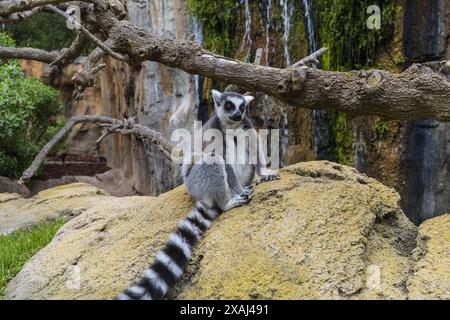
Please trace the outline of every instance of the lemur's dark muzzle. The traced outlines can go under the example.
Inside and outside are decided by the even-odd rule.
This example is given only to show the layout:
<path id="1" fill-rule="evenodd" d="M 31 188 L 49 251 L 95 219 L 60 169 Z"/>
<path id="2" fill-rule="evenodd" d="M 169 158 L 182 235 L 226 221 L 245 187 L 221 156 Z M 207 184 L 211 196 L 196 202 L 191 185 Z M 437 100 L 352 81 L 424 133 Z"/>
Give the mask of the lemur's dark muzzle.
<path id="1" fill-rule="evenodd" d="M 242 119 L 242 115 L 241 112 L 237 111 L 235 112 L 231 115 L 229 117 L 231 120 L 236 121 L 240 121 Z"/>

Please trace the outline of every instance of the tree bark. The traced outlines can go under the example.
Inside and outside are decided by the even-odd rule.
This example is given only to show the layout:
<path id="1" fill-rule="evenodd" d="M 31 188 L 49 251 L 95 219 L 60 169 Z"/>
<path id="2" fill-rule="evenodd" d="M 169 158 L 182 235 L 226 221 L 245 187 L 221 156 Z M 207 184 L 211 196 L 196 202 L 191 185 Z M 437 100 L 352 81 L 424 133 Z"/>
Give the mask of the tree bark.
<path id="1" fill-rule="evenodd" d="M 135 60 L 150 60 L 159 62 L 171 67 L 176 67 L 193 74 L 198 74 L 233 84 L 250 91 L 259 91 L 292 105 L 311 109 L 326 108 L 344 112 L 351 116 L 364 115 L 376 115 L 388 119 L 404 120 L 409 119 L 432 118 L 442 121 L 450 121 L 450 83 L 446 75 L 450 73 L 447 62 L 442 62 L 438 72 L 425 65 L 415 64 L 399 75 L 380 70 L 341 72 L 320 70 L 302 67 L 283 69 L 254 65 L 216 55 L 207 51 L 188 41 L 178 41 L 154 36 L 122 20 L 112 29 L 111 35 L 115 51 L 130 55 Z"/>
<path id="2" fill-rule="evenodd" d="M 450 66 L 445 62 L 441 62 L 438 68 L 433 69 L 424 65 L 415 64 L 399 75 L 380 70 L 340 72 L 318 70 L 305 67 L 282 69 L 260 66 L 231 59 L 208 52 L 189 40 L 179 41 L 153 35 L 150 31 L 118 18 L 123 15 L 113 11 L 108 2 L 95 0 L 93 6 L 84 1 L 84 8 L 91 6 L 91 10 L 84 10 L 91 31 L 104 36 L 109 49 L 103 50 L 106 54 L 111 51 L 125 57 L 130 65 L 137 66 L 142 62 L 148 60 L 159 62 L 171 67 L 179 68 L 191 74 L 198 74 L 233 84 L 250 91 L 259 91 L 292 105 L 311 109 L 324 108 L 332 109 L 346 113 L 351 116 L 364 115 L 376 115 L 386 119 L 407 120 L 425 118 L 431 118 L 443 121 L 450 121 L 450 83 L 448 78 Z M 0 48 L 0 58 L 28 58 L 49 62 L 52 54 L 30 49 L 12 49 Z M 23 10 L 30 10 L 41 4 L 66 2 L 59 0 L 34 0 L 23 5 Z M 0 5 L 0 15 L 16 13 L 21 7 Z"/>

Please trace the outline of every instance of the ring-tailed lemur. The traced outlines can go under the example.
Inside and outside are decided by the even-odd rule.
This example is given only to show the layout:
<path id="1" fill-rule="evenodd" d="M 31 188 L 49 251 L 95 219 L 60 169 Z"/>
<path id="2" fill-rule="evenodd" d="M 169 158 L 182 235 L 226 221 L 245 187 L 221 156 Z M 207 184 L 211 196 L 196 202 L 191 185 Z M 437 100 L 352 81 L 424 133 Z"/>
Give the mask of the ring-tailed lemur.
<path id="1" fill-rule="evenodd" d="M 184 182 L 189 194 L 196 200 L 195 206 L 190 212 L 187 217 L 180 222 L 178 228 L 170 235 L 169 240 L 165 247 L 157 253 L 155 261 L 151 267 L 143 272 L 143 276 L 137 283 L 120 294 L 116 299 L 127 300 L 153 300 L 162 299 L 177 280 L 181 277 L 184 268 L 191 257 L 192 251 L 195 244 L 221 213 L 235 207 L 243 205 L 249 202 L 249 197 L 253 191 L 251 184 L 254 178 L 255 168 L 259 176 L 256 184 L 280 178 L 277 174 L 264 174 L 266 163 L 263 153 L 259 152 L 258 165 L 248 164 L 227 164 L 219 154 L 205 154 L 199 162 L 192 164 L 182 164 L 182 173 Z M 254 128 L 246 112 L 250 103 L 255 98 L 231 92 L 220 93 L 219 91 L 212 90 L 215 109 L 215 115 L 203 126 L 203 130 L 210 129 L 217 129 L 224 133 L 226 129 L 239 129 L 247 130 Z M 230 147 L 236 148 L 236 140 L 234 144 Z M 247 155 L 249 151 L 247 147 L 246 151 Z"/>

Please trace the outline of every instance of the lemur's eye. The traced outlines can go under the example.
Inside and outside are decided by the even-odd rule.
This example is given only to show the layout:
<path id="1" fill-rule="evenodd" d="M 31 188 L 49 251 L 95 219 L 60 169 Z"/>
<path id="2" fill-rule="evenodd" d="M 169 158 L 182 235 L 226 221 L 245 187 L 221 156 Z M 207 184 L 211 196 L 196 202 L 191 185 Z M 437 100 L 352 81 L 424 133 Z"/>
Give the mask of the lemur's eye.
<path id="1" fill-rule="evenodd" d="M 230 110 L 234 109 L 234 105 L 230 102 L 226 102 L 228 103 L 225 103 L 224 107 L 226 111 L 232 111 Z"/>
<path id="2" fill-rule="evenodd" d="M 245 105 L 243 104 L 241 104 L 239 108 L 239 109 L 242 114 L 245 110 Z"/>

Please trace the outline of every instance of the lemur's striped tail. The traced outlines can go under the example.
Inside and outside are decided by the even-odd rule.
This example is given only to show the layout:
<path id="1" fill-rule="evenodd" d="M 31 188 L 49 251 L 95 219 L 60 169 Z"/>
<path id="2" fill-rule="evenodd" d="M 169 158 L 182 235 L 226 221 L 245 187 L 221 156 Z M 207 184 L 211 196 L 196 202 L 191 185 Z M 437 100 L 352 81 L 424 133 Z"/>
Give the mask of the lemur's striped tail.
<path id="1" fill-rule="evenodd" d="M 168 291 L 181 276 L 185 267 L 190 259 L 194 245 L 211 225 L 213 220 L 220 214 L 218 211 L 210 209 L 198 202 L 190 212 L 187 218 L 183 219 L 179 224 L 178 228 L 170 235 L 168 243 L 156 255 L 155 261 L 151 267 L 143 272 L 143 277 L 133 286 L 127 289 L 117 296 L 117 300 L 158 300 L 164 298 Z"/>

